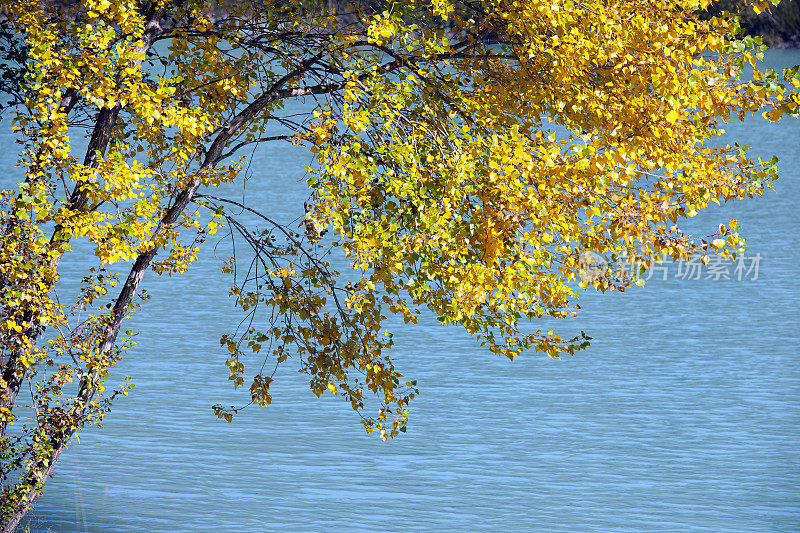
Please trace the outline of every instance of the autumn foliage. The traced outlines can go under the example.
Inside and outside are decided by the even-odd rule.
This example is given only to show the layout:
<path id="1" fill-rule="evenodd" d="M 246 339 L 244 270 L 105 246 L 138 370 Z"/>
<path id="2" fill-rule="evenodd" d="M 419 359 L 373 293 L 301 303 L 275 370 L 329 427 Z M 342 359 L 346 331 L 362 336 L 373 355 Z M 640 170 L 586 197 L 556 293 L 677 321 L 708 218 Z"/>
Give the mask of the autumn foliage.
<path id="1" fill-rule="evenodd" d="M 774 163 L 750 160 L 744 147 L 713 145 L 724 124 L 758 111 L 775 120 L 798 109 L 796 71 L 757 73 L 752 83 L 740 80 L 741 70 L 757 61 L 753 41 L 738 41 L 735 18 L 702 16 L 707 0 L 528 0 L 326 3 L 263 0 L 212 5 L 200 0 L 77 0 L 73 1 L 3 0 L 5 23 L 22 64 L 4 66 L 14 104 L 3 110 L 15 130 L 25 180 L 3 192 L 0 261 L 2 376 L 0 383 L 0 523 L 10 531 L 32 503 L 75 431 L 100 421 L 114 396 L 128 393 L 128 384 L 106 387 L 110 369 L 133 344 L 121 323 L 136 308 L 145 271 L 178 276 L 195 260 L 200 246 L 222 226 L 250 246 L 251 276 L 239 278 L 234 260 L 223 267 L 234 276 L 230 294 L 249 318 L 246 328 L 222 337 L 232 384 L 249 388 L 253 404 L 269 405 L 273 363 L 291 361 L 308 374 L 312 392 L 339 394 L 361 415 L 365 428 L 387 438 L 404 430 L 416 383 L 401 376 L 386 355 L 392 339 L 384 334 L 386 315 L 396 314 L 413 324 L 420 312 L 433 312 L 443 324 L 461 324 L 491 351 L 511 358 L 527 348 L 557 356 L 587 347 L 586 337 L 563 338 L 553 331 L 521 331 L 522 320 L 575 315 L 578 287 L 621 291 L 642 279 L 616 265 L 633 259 L 647 266 L 664 257 L 736 253 L 742 244 L 735 221 L 723 221 L 710 240 L 683 234 L 679 223 L 708 205 L 760 194 L 776 175 Z M 215 193 L 215 187 L 236 180 L 249 147 L 274 141 L 307 145 L 317 158 L 309 173 L 305 224 L 293 228 Z M 59 295 L 59 264 L 77 242 L 93 251 L 77 298 Z M 607 258 L 609 268 L 581 280 L 581 256 L 588 250 Z M 347 256 L 353 270 L 337 272 L 325 258 L 330 251 Z M 311 110 L 299 119 L 286 111 L 287 102 L 304 98 Z M 232 213 L 245 212 L 261 222 L 259 228 L 247 226 Z M 229 421 L 238 409 L 217 405 L 213 412 Z M 377 412 L 364 406 L 377 397 Z"/>

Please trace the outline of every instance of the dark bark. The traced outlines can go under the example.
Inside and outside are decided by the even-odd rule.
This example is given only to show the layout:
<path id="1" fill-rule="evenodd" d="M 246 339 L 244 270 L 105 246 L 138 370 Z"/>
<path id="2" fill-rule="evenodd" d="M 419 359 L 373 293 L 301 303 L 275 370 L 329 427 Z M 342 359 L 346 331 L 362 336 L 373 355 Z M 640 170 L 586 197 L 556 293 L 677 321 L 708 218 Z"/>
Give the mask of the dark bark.
<path id="1" fill-rule="evenodd" d="M 90 168 L 97 168 L 99 154 L 105 153 L 112 135 L 121 107 L 117 105 L 112 108 L 102 108 L 98 113 L 84 159 L 84 165 Z M 2 394 L 5 399 L 5 405 L 12 411 L 26 372 L 25 368 L 20 361 L 22 355 L 20 351 L 12 350 L 3 366 L 2 378 L 5 384 Z M 147 22 L 143 33 L 141 50 L 146 52 L 163 31 L 160 22 L 165 9 L 149 2 L 143 8 Z M 79 182 L 75 186 L 68 202 L 69 210 L 80 211 L 86 209 L 87 197 L 83 182 Z M 21 333 L 35 342 L 41 330 L 37 314 L 40 310 L 32 309 L 23 319 L 31 325 Z M 68 113 L 78 101 L 77 91 L 68 88 L 61 103 L 61 110 Z M 61 233 L 61 227 L 56 227 L 51 242 L 51 248 L 65 244 L 69 239 Z M 9 419 L 6 415 L 0 418 L 0 438 L 5 436 Z M 61 259 L 60 253 L 49 261 L 49 268 L 56 269 Z"/>
<path id="2" fill-rule="evenodd" d="M 278 100 L 308 95 L 330 94 L 342 90 L 347 83 L 343 81 L 291 87 L 292 83 L 301 78 L 321 60 L 323 52 L 303 60 L 294 70 L 278 80 L 267 90 L 235 116 L 219 131 L 205 154 L 203 162 L 195 176 L 175 198 L 160 220 L 156 233 L 152 238 L 153 247 L 140 254 L 132 266 L 124 284 L 115 302 L 98 347 L 98 356 L 103 357 L 113 350 L 122 323 L 136 295 L 139 286 L 153 259 L 159 251 L 154 242 L 172 227 L 195 195 L 202 182 L 200 178 L 205 171 L 213 168 L 239 148 L 241 144 L 228 149 L 229 145 L 238 133 L 267 109 L 270 104 Z M 49 476 L 72 436 L 82 425 L 82 421 L 101 383 L 101 376 L 93 370 L 81 384 L 80 389 L 66 416 L 67 421 L 62 430 L 50 436 L 48 443 L 51 451 L 39 463 L 30 467 L 23 481 L 29 488 L 17 495 L 11 514 L 4 518 L 0 518 L 0 530 L 11 531 L 19 523 Z M 103 152 L 108 143 L 120 109 L 102 110 L 96 123 L 85 161 L 87 165 L 96 165 L 96 151 Z M 384 73 L 399 69 L 415 62 L 409 58 L 396 58 L 376 69 Z M 86 196 L 80 191 L 80 183 L 73 192 L 70 202 L 76 208 L 85 208 Z M 150 44 L 159 33 L 153 31 Z M 155 21 L 150 27 L 157 27 L 157 19 L 150 19 Z M 5 502 L 0 498 L 0 506 Z"/>
<path id="3" fill-rule="evenodd" d="M 19 493 L 14 489 L 7 489 L 0 497 L 0 507 L 6 512 L 0 519 L 0 529 L 4 532 L 13 531 L 22 519 L 54 467 L 75 429 L 72 425 L 65 431 L 50 436 L 51 452 L 47 458 L 28 468 L 28 473 L 16 487 L 28 484 L 30 488 Z M 112 135 L 120 110 L 119 104 L 112 109 L 104 108 L 99 111 L 83 163 L 90 168 L 96 168 L 99 154 L 104 154 Z M 27 369 L 21 363 L 22 351 L 12 349 L 3 365 L 2 374 L 5 385 L 1 395 L 5 398 L 5 405 L 12 412 Z M 145 53 L 163 31 L 159 23 L 165 10 L 154 3 L 147 2 L 143 7 L 147 22 L 142 38 L 142 49 Z M 81 416 L 96 390 L 97 374 L 92 374 L 87 387 L 83 387 L 76 399 L 73 415 Z M 86 208 L 87 196 L 82 183 L 77 183 L 69 199 L 70 210 L 80 211 Z M 24 319 L 31 325 L 21 332 L 34 342 L 41 332 L 37 314 L 41 309 L 31 309 Z M 146 263 L 138 279 L 130 280 L 125 286 L 118 302 L 132 299 L 135 289 L 154 254 L 154 249 L 149 258 L 141 257 L 139 262 Z M 106 353 L 112 347 L 124 314 L 124 310 L 114 321 L 104 337 L 102 346 Z M 69 112 L 79 99 L 75 90 L 68 89 L 61 103 L 62 110 Z M 0 418 L 0 440 L 6 436 L 10 414 Z M 54 247 L 66 241 L 57 227 L 50 242 Z M 56 269 L 62 255 L 58 255 L 49 262 L 49 268 Z M 11 498 L 16 498 L 11 510 L 5 509 Z"/>

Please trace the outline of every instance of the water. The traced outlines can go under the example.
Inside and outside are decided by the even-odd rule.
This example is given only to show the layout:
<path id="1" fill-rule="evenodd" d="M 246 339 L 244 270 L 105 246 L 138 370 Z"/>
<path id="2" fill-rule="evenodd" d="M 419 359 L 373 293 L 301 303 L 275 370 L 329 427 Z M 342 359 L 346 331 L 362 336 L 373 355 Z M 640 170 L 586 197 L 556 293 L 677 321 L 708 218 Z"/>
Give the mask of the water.
<path id="1" fill-rule="evenodd" d="M 208 407 L 233 402 L 218 336 L 238 319 L 215 261 L 210 257 L 174 280 L 148 275 L 145 284 L 154 298 L 130 324 L 140 329 L 139 346 L 121 365 L 119 376 L 131 375 L 137 385 L 130 397 L 117 401 L 102 430 L 90 429 L 65 453 L 30 519 L 31 530 L 69 532 L 130 531 L 486 531 L 800 531 L 800 382 L 797 274 L 800 257 L 796 207 L 800 201 L 800 120 L 771 125 L 753 118 L 729 135 L 754 146 L 754 155 L 781 157 L 782 178 L 766 196 L 710 210 L 691 224 L 712 234 L 718 222 L 737 217 L 749 242 L 748 256 L 761 255 L 757 279 L 703 280 L 680 279 L 673 264 L 667 280 L 652 280 L 646 288 L 613 295 L 583 294 L 581 318 L 559 324 L 562 331 L 585 330 L 595 338 L 590 350 L 560 361 L 529 353 L 512 362 L 486 354 L 461 329 L 441 327 L 429 318 L 416 327 L 396 328 L 395 363 L 407 376 L 417 378 L 422 394 L 413 405 L 408 433 L 386 444 L 364 434 L 354 413 L 339 399 L 312 396 L 303 378 L 288 365 L 275 384 L 271 407 L 246 411 L 230 424 L 216 420 Z M 309 156 L 285 145 L 257 156 L 258 175 L 248 185 L 250 198 L 282 221 L 295 217 L 304 197 L 302 177 L 296 170 Z M 800 62 L 799 52 L 773 52 L 768 60 L 776 65 Z"/>

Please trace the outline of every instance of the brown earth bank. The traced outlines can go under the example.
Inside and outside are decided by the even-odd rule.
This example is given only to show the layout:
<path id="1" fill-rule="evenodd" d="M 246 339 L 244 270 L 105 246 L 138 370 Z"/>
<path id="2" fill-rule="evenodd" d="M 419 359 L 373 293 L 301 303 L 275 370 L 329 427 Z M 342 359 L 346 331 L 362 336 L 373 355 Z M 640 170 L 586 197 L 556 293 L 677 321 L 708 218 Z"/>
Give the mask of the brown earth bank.
<path id="1" fill-rule="evenodd" d="M 718 15 L 724 12 L 740 13 L 742 27 L 746 34 L 754 36 L 761 36 L 765 44 L 773 48 L 785 49 L 792 48 L 800 48 L 800 0 L 783 0 L 776 6 L 770 6 L 768 10 L 756 14 L 752 8 L 744 8 L 745 0 L 716 0 L 708 10 L 710 15 Z"/>

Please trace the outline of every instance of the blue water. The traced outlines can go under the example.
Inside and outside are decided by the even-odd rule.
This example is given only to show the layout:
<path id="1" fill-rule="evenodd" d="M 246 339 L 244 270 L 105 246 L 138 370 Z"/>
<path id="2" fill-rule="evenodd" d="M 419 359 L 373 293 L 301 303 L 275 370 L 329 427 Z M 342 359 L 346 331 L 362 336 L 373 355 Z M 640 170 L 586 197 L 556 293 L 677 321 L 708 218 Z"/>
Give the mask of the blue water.
<path id="1" fill-rule="evenodd" d="M 289 361 L 273 385 L 273 405 L 244 412 L 230 424 L 214 419 L 209 405 L 241 400 L 229 387 L 218 336 L 240 318 L 227 295 L 227 283 L 211 253 L 181 278 L 146 277 L 145 285 L 153 298 L 130 324 L 140 330 L 139 345 L 119 367 L 119 376 L 131 375 L 137 386 L 129 397 L 117 402 L 101 430 L 89 430 L 65 453 L 30 519 L 31 531 L 86 532 L 113 531 L 487 531 L 800 531 L 800 287 L 800 243 L 797 207 L 800 202 L 800 120 L 786 120 L 775 126 L 754 117 L 728 135 L 753 146 L 753 155 L 781 158 L 782 179 L 765 196 L 712 209 L 689 224 L 699 232 L 713 233 L 718 222 L 738 218 L 749 244 L 748 256 L 762 255 L 757 274 L 719 281 L 676 278 L 677 264 L 670 267 L 667 280 L 654 279 L 644 288 L 618 294 L 583 293 L 581 317 L 558 323 L 562 332 L 585 330 L 595 338 L 590 349 L 569 359 L 552 360 L 531 352 L 512 362 L 489 355 L 459 328 L 444 328 L 428 317 L 417 327 L 395 327 L 395 363 L 408 377 L 417 379 L 422 393 L 412 406 L 408 433 L 386 444 L 365 435 L 349 405 L 329 396 L 317 399 Z M 303 150 L 282 145 L 256 154 L 247 198 L 284 222 L 299 215 L 305 193 L 299 166 L 310 159 Z M 776 65 L 800 62 L 799 52 L 773 52 L 768 60 Z M 81 265 L 64 260 L 64 272 Z"/>

